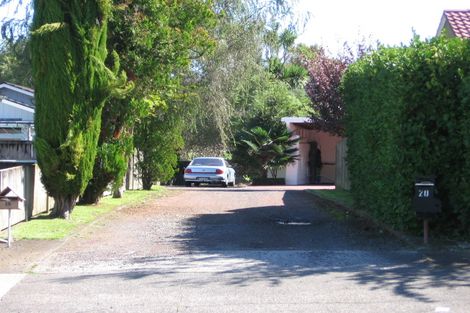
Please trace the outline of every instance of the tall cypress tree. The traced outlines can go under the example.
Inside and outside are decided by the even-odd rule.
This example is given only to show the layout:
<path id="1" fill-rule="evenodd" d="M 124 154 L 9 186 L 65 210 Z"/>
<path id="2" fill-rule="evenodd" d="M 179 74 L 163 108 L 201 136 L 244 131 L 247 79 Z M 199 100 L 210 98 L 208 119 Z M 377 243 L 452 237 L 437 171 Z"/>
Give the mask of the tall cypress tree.
<path id="1" fill-rule="evenodd" d="M 49 194 L 55 199 L 54 213 L 59 217 L 68 218 L 74 207 L 78 196 L 83 192 L 92 174 L 101 123 L 101 114 L 104 102 L 124 78 L 116 79 L 115 73 L 104 65 L 108 55 L 106 47 L 107 21 L 110 8 L 110 0 L 34 0 L 34 13 L 32 29 L 32 60 L 36 107 L 35 117 L 36 137 L 35 141 L 38 163 L 42 171 L 42 180 Z"/>

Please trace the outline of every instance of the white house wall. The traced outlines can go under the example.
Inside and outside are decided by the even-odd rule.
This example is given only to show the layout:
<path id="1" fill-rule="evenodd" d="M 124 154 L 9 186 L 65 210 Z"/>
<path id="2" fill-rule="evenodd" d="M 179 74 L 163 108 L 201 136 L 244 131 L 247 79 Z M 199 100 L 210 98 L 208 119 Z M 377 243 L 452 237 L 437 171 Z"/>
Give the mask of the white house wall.
<path id="1" fill-rule="evenodd" d="M 4 100 L 0 102 L 0 119 L 15 119 L 25 121 L 33 121 L 34 119 L 34 110 L 30 108 L 11 102 L 7 100 Z"/>
<path id="2" fill-rule="evenodd" d="M 286 185 L 301 185 L 308 184 L 309 180 L 309 176 L 308 157 L 310 147 L 309 143 L 301 142 L 297 145 L 299 157 L 298 160 L 291 164 L 287 166 L 286 171 L 285 181 Z"/>
<path id="3" fill-rule="evenodd" d="M 309 156 L 310 144 L 305 142 L 300 142 L 299 147 L 299 161 L 298 172 L 299 170 L 298 177 L 298 185 L 302 185 L 310 183 L 309 182 L 309 165 L 308 167 Z"/>
<path id="4" fill-rule="evenodd" d="M 305 118 L 284 118 L 283 121 L 286 125 L 287 129 L 300 137 L 300 141 L 297 145 L 299 152 L 299 160 L 287 167 L 286 172 L 285 181 L 287 185 L 301 185 L 309 183 L 309 168 L 308 164 L 309 156 L 310 142 L 316 141 L 321 152 L 322 166 L 320 174 L 323 182 L 335 183 L 336 161 L 336 146 L 342 139 L 342 137 L 331 135 L 325 132 L 302 128 L 297 124 L 307 124 L 308 120 Z"/>
<path id="5" fill-rule="evenodd" d="M 299 185 L 299 177 L 298 179 L 299 173 L 299 162 L 298 160 L 288 165 L 285 170 L 285 184 L 288 185 Z M 296 129 L 295 125 L 291 123 L 287 122 L 284 123 L 286 123 L 286 127 L 290 132 L 294 132 Z M 300 149 L 300 146 L 298 142 L 295 146 L 298 149 Z"/>
<path id="6" fill-rule="evenodd" d="M 286 168 L 284 167 L 280 168 L 279 167 L 277 174 L 277 178 L 285 178 L 286 176 Z M 268 178 L 273 178 L 270 172 L 268 170 Z"/>

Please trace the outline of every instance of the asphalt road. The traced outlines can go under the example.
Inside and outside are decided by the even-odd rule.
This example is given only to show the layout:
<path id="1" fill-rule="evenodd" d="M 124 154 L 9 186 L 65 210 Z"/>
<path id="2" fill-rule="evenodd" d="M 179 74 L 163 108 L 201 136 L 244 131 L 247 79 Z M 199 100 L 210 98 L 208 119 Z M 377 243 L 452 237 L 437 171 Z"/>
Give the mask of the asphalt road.
<path id="1" fill-rule="evenodd" d="M 121 210 L 94 224 L 66 242 L 39 263 L 25 277 L 11 274 L 17 284 L 0 300 L 0 312 L 264 312 L 359 312 L 441 312 L 470 313 L 470 261 L 460 254 L 432 253 L 409 246 L 355 218 L 350 218 L 318 208 L 312 196 L 299 188 L 275 187 L 254 188 L 176 188 L 167 197 L 138 206 Z"/>

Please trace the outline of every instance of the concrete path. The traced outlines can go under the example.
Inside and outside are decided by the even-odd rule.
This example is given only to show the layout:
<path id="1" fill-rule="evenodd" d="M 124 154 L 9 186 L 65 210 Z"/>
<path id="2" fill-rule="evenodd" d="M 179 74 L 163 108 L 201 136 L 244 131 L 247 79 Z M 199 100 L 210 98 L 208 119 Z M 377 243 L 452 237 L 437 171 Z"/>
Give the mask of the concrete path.
<path id="1" fill-rule="evenodd" d="M 407 312 L 470 312 L 470 261 L 462 254 L 437 253 L 433 254 L 406 245 L 359 220 L 339 214 L 335 217 L 316 206 L 313 198 L 301 188 L 283 187 L 259 187 L 255 188 L 175 188 L 169 197 L 139 206 L 122 210 L 67 241 L 63 246 L 35 266 L 32 274 L 25 277 L 0 300 L 0 312 L 269 312 Z"/>

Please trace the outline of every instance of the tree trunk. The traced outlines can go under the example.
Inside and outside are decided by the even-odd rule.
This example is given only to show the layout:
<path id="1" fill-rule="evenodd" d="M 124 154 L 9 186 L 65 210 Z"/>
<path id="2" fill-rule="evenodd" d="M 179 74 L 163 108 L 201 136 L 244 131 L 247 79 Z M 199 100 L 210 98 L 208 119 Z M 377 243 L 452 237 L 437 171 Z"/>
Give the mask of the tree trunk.
<path id="1" fill-rule="evenodd" d="M 147 178 L 147 180 L 144 176 L 142 179 L 142 181 L 143 189 L 146 190 L 151 190 L 151 188 L 153 184 L 152 180 Z"/>
<path id="2" fill-rule="evenodd" d="M 261 177 L 267 179 L 268 177 L 268 169 L 263 167 L 261 171 Z"/>
<path id="3" fill-rule="evenodd" d="M 271 170 L 269 170 L 273 179 L 277 179 L 277 175 L 278 169 L 273 167 L 271 168 L 269 169 Z"/>
<path id="4" fill-rule="evenodd" d="M 145 166 L 145 160 L 141 163 L 144 164 L 144 168 L 141 168 L 141 172 L 142 188 L 145 190 L 150 190 L 153 184 L 153 178 L 151 172 L 151 170 L 149 170 L 148 166 Z"/>
<path id="5" fill-rule="evenodd" d="M 94 178 L 89 181 L 89 182 L 82 196 L 80 196 L 79 203 L 84 205 L 97 204 L 99 201 L 103 193 L 106 189 L 108 183 L 103 180 L 99 181 Z"/>
<path id="6" fill-rule="evenodd" d="M 113 198 L 122 198 L 123 192 L 123 188 L 121 187 L 117 188 L 116 187 L 113 191 Z"/>
<path id="7" fill-rule="evenodd" d="M 58 218 L 69 219 L 72 212 L 76 204 L 76 200 L 78 196 L 69 195 L 61 196 L 63 195 L 54 197 L 54 201 L 55 201 L 54 207 L 52 211 L 52 215 L 58 217 Z"/>

